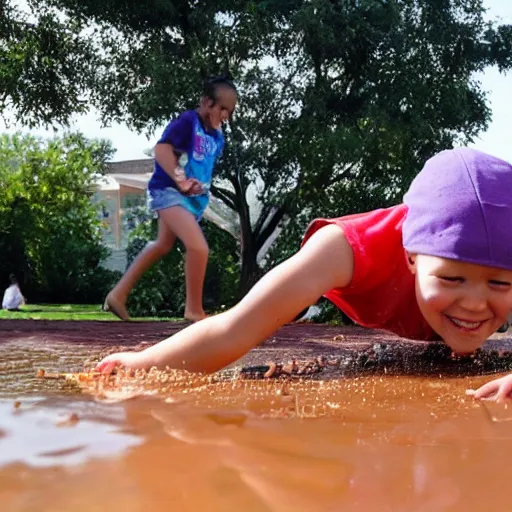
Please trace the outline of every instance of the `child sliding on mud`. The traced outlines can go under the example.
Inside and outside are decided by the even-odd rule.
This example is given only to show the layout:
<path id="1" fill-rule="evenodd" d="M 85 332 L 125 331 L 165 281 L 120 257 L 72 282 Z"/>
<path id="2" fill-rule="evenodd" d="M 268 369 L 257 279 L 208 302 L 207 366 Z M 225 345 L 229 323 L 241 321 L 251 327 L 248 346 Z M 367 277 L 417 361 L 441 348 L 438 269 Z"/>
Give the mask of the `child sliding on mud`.
<path id="1" fill-rule="evenodd" d="M 504 161 L 468 148 L 442 151 L 428 161 L 412 183 L 401 204 L 390 208 L 333 219 L 317 219 L 309 226 L 300 251 L 264 276 L 241 302 L 228 311 L 194 324 L 171 337 L 141 352 L 126 352 L 109 355 L 98 364 L 98 371 L 109 372 L 118 365 L 130 368 L 170 367 L 210 373 L 236 360 L 257 345 L 323 295 L 356 322 L 365 327 L 384 329 L 403 337 L 421 340 L 443 340 L 455 353 L 466 354 L 474 351 L 505 322 L 512 308 L 512 195 L 512 166 Z"/>

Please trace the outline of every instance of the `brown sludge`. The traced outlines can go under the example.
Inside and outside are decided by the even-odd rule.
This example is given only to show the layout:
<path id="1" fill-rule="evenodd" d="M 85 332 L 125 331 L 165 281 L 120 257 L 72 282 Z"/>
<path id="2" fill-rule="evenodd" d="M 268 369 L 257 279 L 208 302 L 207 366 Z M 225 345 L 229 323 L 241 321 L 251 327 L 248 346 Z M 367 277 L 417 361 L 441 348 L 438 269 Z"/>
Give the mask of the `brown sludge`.
<path id="1" fill-rule="evenodd" d="M 301 324 L 286 327 L 232 367 L 209 376 L 177 371 L 119 372 L 107 378 L 85 373 L 104 354 L 119 349 L 142 349 L 141 342 L 155 342 L 170 334 L 175 324 L 130 324 L 70 326 L 65 322 L 52 333 L 50 325 L 32 326 L 19 324 L 10 331 L 0 322 L 0 389 L 6 405 L 0 400 L 0 499 L 6 511 L 26 511 L 36 504 L 39 511 L 70 510 L 78 512 L 110 508 L 135 512 L 140 510 L 269 511 L 474 511 L 509 510 L 508 473 L 512 451 L 512 410 L 502 405 L 478 403 L 465 396 L 464 390 L 490 380 L 492 371 L 509 372 L 511 340 L 507 335 L 496 335 L 487 348 L 473 358 L 453 359 L 442 345 L 409 342 L 371 331 Z"/>

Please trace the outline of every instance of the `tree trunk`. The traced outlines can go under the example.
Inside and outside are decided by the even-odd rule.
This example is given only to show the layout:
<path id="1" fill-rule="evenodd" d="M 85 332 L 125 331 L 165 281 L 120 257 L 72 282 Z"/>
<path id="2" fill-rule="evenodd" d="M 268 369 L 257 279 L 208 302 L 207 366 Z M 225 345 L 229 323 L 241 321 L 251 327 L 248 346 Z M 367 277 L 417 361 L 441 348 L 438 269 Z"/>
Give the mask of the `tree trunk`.
<path id="1" fill-rule="evenodd" d="M 242 257 L 242 262 L 240 279 L 239 290 L 240 298 L 247 294 L 247 293 L 258 280 L 259 278 L 259 268 L 257 264 L 254 244 L 247 244 L 242 249 L 241 255 Z"/>
<path id="2" fill-rule="evenodd" d="M 257 249 L 255 238 L 252 229 L 249 216 L 247 215 L 240 215 L 241 239 L 241 270 L 239 286 L 239 295 L 241 299 L 252 287 L 256 282 L 258 278 Z"/>
<path id="3" fill-rule="evenodd" d="M 279 208 L 264 208 L 258 221 L 253 229 L 247 217 L 241 217 L 241 249 L 242 265 L 240 283 L 240 290 L 241 296 L 245 295 L 261 276 L 260 268 L 257 262 L 257 256 L 260 250 L 275 231 L 285 215 L 286 208 L 283 206 Z"/>

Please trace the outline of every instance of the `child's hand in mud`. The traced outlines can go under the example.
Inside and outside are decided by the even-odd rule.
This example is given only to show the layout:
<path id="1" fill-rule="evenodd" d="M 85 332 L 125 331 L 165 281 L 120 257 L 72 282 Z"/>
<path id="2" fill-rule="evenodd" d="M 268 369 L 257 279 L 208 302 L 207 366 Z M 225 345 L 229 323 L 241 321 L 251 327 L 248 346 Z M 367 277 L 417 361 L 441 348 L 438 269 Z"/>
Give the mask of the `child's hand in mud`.
<path id="1" fill-rule="evenodd" d="M 501 402 L 508 398 L 508 399 L 512 399 L 512 373 L 503 377 L 490 381 L 476 390 L 467 390 L 466 394 L 477 399 L 493 400 L 491 401 Z"/>
<path id="2" fill-rule="evenodd" d="M 141 352 L 121 352 L 106 356 L 103 360 L 99 362 L 95 369 L 95 371 L 106 374 L 110 374 L 116 367 L 120 367 L 128 369 L 135 369 L 144 367 L 142 359 Z"/>

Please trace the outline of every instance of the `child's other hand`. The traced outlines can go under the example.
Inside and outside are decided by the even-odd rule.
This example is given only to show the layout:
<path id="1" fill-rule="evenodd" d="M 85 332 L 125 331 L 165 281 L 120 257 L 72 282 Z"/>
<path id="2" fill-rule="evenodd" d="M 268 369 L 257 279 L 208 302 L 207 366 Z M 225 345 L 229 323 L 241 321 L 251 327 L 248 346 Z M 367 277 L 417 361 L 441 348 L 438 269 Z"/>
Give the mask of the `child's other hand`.
<path id="1" fill-rule="evenodd" d="M 203 186 L 203 185 L 200 181 L 193 179 L 194 183 L 191 188 L 190 194 L 193 195 L 200 195 L 204 193 Z"/>
<path id="2" fill-rule="evenodd" d="M 182 194 L 187 196 L 190 195 L 196 195 L 201 193 L 202 189 L 202 184 L 197 180 L 193 178 L 189 178 L 178 182 L 178 186 Z"/>
<path id="3" fill-rule="evenodd" d="M 512 399 L 512 373 L 503 377 L 494 380 L 485 384 L 476 390 L 467 390 L 466 394 L 477 399 L 485 399 L 500 402 L 504 401 L 506 399 Z"/>
<path id="4" fill-rule="evenodd" d="M 116 367 L 121 367 L 131 369 L 143 368 L 141 352 L 121 352 L 119 353 L 111 354 L 98 363 L 95 369 L 95 371 L 106 374 L 110 374 Z"/>

